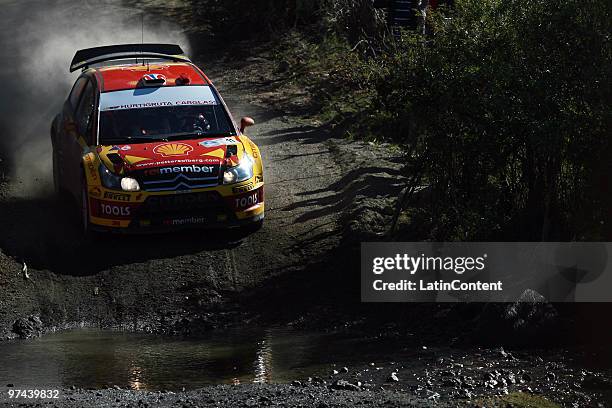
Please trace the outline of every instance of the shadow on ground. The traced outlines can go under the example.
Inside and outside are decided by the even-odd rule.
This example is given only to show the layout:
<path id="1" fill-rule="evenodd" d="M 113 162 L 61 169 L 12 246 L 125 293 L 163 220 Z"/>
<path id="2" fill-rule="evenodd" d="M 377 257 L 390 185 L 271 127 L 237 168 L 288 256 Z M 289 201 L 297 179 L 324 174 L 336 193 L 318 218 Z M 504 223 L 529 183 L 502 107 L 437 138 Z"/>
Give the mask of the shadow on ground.
<path id="1" fill-rule="evenodd" d="M 246 235 L 244 232 L 231 230 L 187 230 L 179 232 L 163 234 L 142 234 L 134 235 L 102 234 L 86 241 L 79 233 L 75 217 L 76 211 L 71 205 L 51 197 L 40 198 L 13 198 L 0 202 L 0 223 L 3 227 L 3 232 L 0 236 L 0 245 L 5 253 L 35 269 L 49 270 L 59 274 L 77 276 L 91 275 L 114 266 L 168 258 L 211 250 L 229 249 L 239 246 Z"/>
<path id="2" fill-rule="evenodd" d="M 324 127 L 317 127 L 305 125 L 296 127 L 281 129 L 277 129 L 262 133 L 259 135 L 262 139 L 259 143 L 263 146 L 269 146 L 289 142 L 298 139 L 300 140 L 302 144 L 315 144 L 323 142 L 328 139 L 330 136 L 329 130 Z"/>
<path id="3" fill-rule="evenodd" d="M 296 194 L 305 198 L 283 208 L 284 211 L 290 211 L 301 208 L 315 208 L 302 214 L 295 221 L 304 222 L 331 214 L 341 212 L 359 198 L 390 197 L 397 197 L 404 185 L 400 179 L 401 171 L 387 168 L 373 166 L 360 168 L 347 172 L 341 179 L 322 189 L 303 192 Z M 307 197 L 328 193 L 321 197 L 308 198 Z"/>

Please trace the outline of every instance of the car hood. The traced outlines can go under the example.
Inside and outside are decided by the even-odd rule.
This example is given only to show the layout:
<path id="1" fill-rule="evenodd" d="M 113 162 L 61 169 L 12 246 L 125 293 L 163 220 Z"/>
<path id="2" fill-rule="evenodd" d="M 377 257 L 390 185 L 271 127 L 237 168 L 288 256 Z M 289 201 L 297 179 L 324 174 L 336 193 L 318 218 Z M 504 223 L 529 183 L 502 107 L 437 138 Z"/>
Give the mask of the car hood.
<path id="1" fill-rule="evenodd" d="M 188 140 L 131 144 L 105 145 L 97 147 L 97 152 L 102 162 L 110 170 L 119 175 L 124 175 L 148 169 L 181 165 L 189 165 L 206 164 L 236 166 L 244 154 L 244 147 L 238 136 L 207 138 Z"/>

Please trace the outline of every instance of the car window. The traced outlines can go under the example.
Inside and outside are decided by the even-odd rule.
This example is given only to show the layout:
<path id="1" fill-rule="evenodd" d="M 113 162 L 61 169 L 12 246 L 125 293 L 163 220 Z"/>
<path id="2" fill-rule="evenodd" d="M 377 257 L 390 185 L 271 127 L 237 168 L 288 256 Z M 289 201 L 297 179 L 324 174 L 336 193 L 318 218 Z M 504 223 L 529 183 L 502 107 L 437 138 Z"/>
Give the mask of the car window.
<path id="1" fill-rule="evenodd" d="M 85 77 L 81 77 L 79 78 L 78 78 L 73 87 L 69 97 L 69 101 L 72 107 L 75 108 L 77 107 L 79 99 L 85 86 L 87 82 L 87 78 Z"/>
<path id="2" fill-rule="evenodd" d="M 95 89 L 92 82 L 88 81 L 83 92 L 83 95 L 80 100 L 75 116 L 76 123 L 80 134 L 84 136 L 89 142 L 90 136 L 90 126 L 93 119 L 93 115 L 95 107 Z"/>
<path id="3" fill-rule="evenodd" d="M 211 87 L 207 86 L 175 86 L 173 87 L 143 88 L 109 92 L 100 94 L 100 118 L 99 127 L 100 143 L 107 144 L 149 142 L 153 140 L 168 140 L 193 139 L 235 135 L 235 131 L 223 106 Z"/>
<path id="4" fill-rule="evenodd" d="M 132 109 L 100 112 L 100 143 L 117 143 L 138 142 L 138 139 L 157 139 L 162 140 L 170 137 L 177 138 L 189 139 L 206 137 L 210 135 L 225 135 L 230 136 L 232 132 L 221 105 L 207 106 L 202 105 L 198 106 L 178 106 L 141 109 Z"/>

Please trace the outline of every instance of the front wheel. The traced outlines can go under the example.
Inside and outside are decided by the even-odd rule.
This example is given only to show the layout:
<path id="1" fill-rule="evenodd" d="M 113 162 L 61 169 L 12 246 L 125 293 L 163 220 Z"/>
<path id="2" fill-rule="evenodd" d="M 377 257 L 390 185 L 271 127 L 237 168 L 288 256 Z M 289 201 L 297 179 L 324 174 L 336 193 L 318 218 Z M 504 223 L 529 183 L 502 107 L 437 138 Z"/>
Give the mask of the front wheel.
<path id="1" fill-rule="evenodd" d="M 92 234 L 88 201 L 88 197 L 87 186 L 85 180 L 82 180 L 81 185 L 81 199 L 79 204 L 80 226 L 80 230 L 83 237 L 87 239 L 91 238 Z"/>
<path id="2" fill-rule="evenodd" d="M 258 231 L 262 228 L 264 220 L 260 218 L 260 220 L 254 222 L 247 225 L 241 227 L 241 230 L 245 232 L 250 234 L 254 233 Z"/>

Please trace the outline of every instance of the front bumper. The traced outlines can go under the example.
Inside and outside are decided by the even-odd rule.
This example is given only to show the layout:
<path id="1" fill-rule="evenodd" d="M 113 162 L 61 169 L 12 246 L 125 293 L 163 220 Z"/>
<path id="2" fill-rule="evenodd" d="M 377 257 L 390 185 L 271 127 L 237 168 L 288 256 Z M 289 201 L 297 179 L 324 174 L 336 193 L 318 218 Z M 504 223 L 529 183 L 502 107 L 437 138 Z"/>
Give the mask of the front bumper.
<path id="1" fill-rule="evenodd" d="M 226 185 L 190 190 L 155 192 L 140 191 L 131 193 L 127 192 L 110 190 L 100 186 L 92 186 L 88 188 L 89 217 L 91 229 L 102 231 L 137 232 L 170 231 L 188 228 L 227 228 L 245 226 L 262 220 L 264 216 L 264 185 L 254 177 L 250 180 L 233 185 Z"/>

